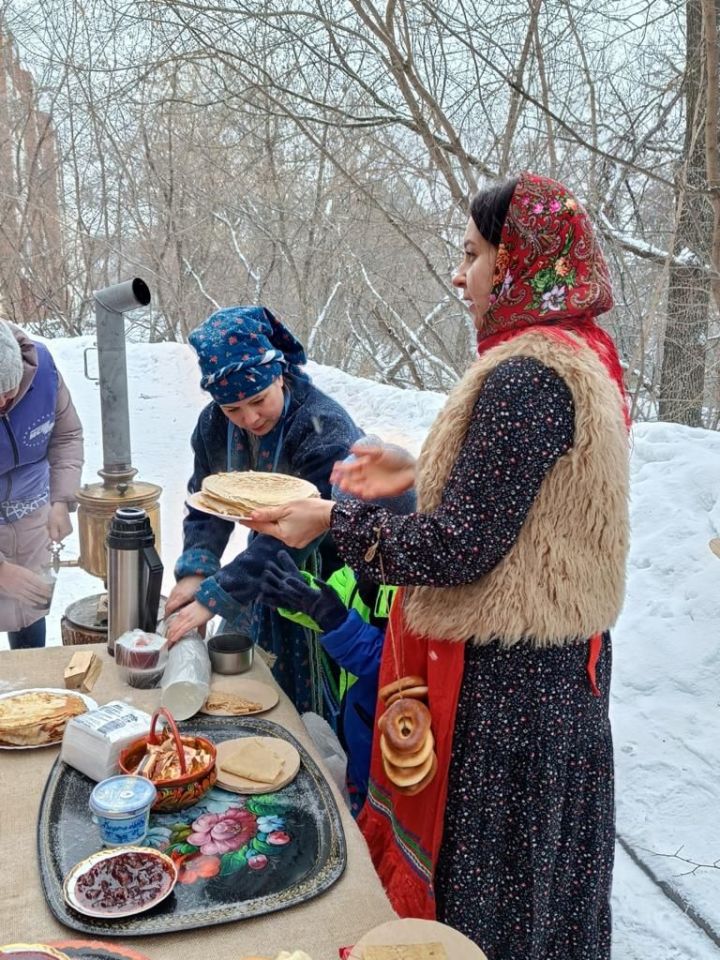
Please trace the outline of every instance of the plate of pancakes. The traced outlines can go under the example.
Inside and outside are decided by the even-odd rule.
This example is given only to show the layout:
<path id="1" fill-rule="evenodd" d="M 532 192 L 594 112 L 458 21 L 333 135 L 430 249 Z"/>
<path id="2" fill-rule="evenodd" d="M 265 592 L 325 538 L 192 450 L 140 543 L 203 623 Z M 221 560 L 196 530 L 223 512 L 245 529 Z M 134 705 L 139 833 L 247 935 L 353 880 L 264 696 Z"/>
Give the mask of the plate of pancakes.
<path id="1" fill-rule="evenodd" d="M 0 695 L 0 749 L 27 749 L 59 744 L 62 740 L 66 724 L 72 718 L 97 708 L 97 702 L 83 693 L 56 688 L 35 688 L 14 691 Z"/>
<path id="2" fill-rule="evenodd" d="M 223 519 L 233 521 L 247 517 L 256 509 L 278 506 L 294 501 L 320 496 L 317 486 L 304 479 L 285 474 L 253 471 L 234 471 L 209 475 L 203 480 L 201 490 L 188 496 L 186 503 L 196 509 Z"/>

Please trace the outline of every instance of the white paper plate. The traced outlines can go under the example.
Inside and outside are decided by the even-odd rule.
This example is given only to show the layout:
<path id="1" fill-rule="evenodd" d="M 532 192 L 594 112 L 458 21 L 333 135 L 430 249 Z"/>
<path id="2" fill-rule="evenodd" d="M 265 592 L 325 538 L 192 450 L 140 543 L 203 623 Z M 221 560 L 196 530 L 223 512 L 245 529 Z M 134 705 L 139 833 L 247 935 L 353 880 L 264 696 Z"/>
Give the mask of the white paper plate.
<path id="1" fill-rule="evenodd" d="M 159 851 L 146 847 L 122 846 L 96 852 L 73 866 L 68 873 L 63 884 L 64 898 L 69 906 L 86 916 L 97 917 L 107 920 L 118 919 L 144 912 L 151 909 L 168 897 L 173 890 L 177 881 L 177 869 L 172 859 Z M 128 854 L 129 853 L 138 853 L 162 863 L 167 880 L 165 887 L 150 902 L 141 905 L 135 904 L 119 910 L 106 910 L 88 906 L 79 899 L 76 888 L 79 879 L 99 862 Z"/>
<path id="2" fill-rule="evenodd" d="M 89 711 L 97 709 L 98 703 L 93 699 L 87 695 L 75 690 L 68 690 L 64 688 L 27 688 L 16 690 L 0 695 L 0 700 L 2 700 L 22 694 L 40 692 L 45 692 L 79 697 L 86 705 Z M 62 737 L 58 740 L 47 743 L 27 745 L 7 745 L 0 743 L 0 749 L 5 750 L 22 750 L 46 747 L 59 746 L 62 742 Z"/>
<path id="3" fill-rule="evenodd" d="M 189 495 L 186 499 L 186 504 L 194 509 L 214 517 L 232 522 L 236 522 L 241 521 L 245 517 L 221 513 L 206 505 L 202 498 L 200 491 Z"/>
<path id="4" fill-rule="evenodd" d="M 351 960 L 363 960 L 365 947 L 376 945 L 395 945 L 424 944 L 438 942 L 444 946 L 449 960 L 487 960 L 486 954 L 476 945 L 462 934 L 446 925 L 436 921 L 413 919 L 402 919 L 387 922 L 368 932 L 356 942 L 350 954 Z"/>

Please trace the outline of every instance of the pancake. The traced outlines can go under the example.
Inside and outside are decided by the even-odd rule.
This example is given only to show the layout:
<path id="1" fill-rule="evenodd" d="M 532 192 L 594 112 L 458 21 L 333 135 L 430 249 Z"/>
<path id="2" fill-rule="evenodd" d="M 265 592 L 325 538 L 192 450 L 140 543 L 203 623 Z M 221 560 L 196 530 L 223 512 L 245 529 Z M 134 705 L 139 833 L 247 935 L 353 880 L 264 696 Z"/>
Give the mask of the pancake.
<path id="1" fill-rule="evenodd" d="M 73 717 L 88 711 L 87 706 L 80 696 L 70 693 L 66 694 L 41 691 L 29 691 L 0 700 L 0 744 L 15 746 L 34 746 L 50 743 L 59 742 L 62 738 L 67 721 Z"/>
<path id="2" fill-rule="evenodd" d="M 313 484 L 300 478 L 284 474 L 249 471 L 236 471 L 209 475 L 203 480 L 201 493 L 204 502 L 217 511 L 231 515 L 244 516 L 256 509 L 281 505 L 290 501 L 319 496 L 319 492 Z"/>

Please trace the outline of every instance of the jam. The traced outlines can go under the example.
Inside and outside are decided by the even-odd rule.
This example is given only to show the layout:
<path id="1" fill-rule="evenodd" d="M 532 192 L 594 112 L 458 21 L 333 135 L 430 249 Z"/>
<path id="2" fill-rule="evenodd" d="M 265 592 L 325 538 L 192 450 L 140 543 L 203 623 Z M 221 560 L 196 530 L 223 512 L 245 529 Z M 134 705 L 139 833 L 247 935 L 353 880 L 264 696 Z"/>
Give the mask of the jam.
<path id="1" fill-rule="evenodd" d="M 133 852 L 121 852 L 113 856 L 98 861 L 79 877 L 75 885 L 75 895 L 79 904 L 95 911 L 102 911 L 107 913 L 122 912 L 129 909 L 141 909 L 150 905 L 164 895 L 174 883 L 173 869 L 161 859 L 149 853 Z"/>

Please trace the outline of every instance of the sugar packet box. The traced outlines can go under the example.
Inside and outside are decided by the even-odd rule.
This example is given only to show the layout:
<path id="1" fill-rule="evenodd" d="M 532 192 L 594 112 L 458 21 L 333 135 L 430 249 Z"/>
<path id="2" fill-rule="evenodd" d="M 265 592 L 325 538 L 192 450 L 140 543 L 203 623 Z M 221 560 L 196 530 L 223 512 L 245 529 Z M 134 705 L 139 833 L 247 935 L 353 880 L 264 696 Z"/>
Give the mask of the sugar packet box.
<path id="1" fill-rule="evenodd" d="M 151 715 L 122 701 L 111 701 L 103 706 L 71 719 L 66 726 L 61 749 L 61 759 L 96 782 L 115 775 L 118 771 L 119 756 L 122 750 L 136 740 L 148 734 L 151 726 Z"/>

